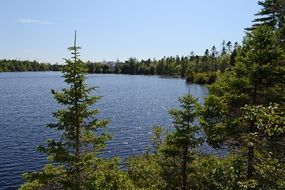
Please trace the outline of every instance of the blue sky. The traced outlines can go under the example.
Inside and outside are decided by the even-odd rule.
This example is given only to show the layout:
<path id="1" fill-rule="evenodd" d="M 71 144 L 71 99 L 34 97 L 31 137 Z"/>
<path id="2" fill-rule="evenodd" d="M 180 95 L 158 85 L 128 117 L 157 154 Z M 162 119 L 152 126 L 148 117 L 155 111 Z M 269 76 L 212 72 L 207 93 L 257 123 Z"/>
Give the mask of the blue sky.
<path id="1" fill-rule="evenodd" d="M 70 56 L 66 48 L 72 44 L 75 28 L 78 34 L 78 44 L 82 47 L 81 54 L 83 60 L 101 61 L 106 60 L 124 60 L 134 56 L 139 59 L 154 58 L 160 58 L 164 56 L 189 55 L 192 50 L 197 54 L 203 54 L 206 48 L 211 48 L 214 44 L 219 50 L 223 40 L 235 42 L 241 42 L 244 35 L 244 28 L 250 26 L 255 14 L 260 8 L 257 4 L 257 0 L 84 0 L 80 1 L 70 0 L 1 0 L 0 5 L 1 9 L 0 14 L 0 59 L 28 59 L 54 63 L 56 62 L 63 63 L 62 59 Z"/>

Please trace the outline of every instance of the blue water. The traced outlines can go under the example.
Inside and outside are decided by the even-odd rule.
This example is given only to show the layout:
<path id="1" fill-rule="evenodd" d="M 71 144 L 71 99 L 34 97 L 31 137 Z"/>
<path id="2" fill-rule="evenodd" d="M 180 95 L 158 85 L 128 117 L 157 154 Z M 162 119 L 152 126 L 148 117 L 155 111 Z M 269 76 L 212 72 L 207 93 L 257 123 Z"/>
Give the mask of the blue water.
<path id="1" fill-rule="evenodd" d="M 50 92 L 50 89 L 54 89 L 59 90 L 65 86 L 60 72 L 26 72 L 22 73 L 0 73 L 0 189 L 17 189 L 22 182 L 21 174 L 25 172 L 40 169 L 46 161 L 45 155 L 39 154 L 34 150 L 37 145 L 44 144 L 47 139 L 52 137 L 55 138 L 59 136 L 58 132 L 45 127 L 48 123 L 53 122 L 52 113 L 59 107 Z M 94 106 L 101 111 L 98 117 L 103 118 L 107 118 L 111 120 L 108 130 L 113 134 L 113 139 L 109 142 L 104 155 L 109 157 L 116 156 L 126 157 L 142 153 L 150 146 L 149 139 L 151 132 L 151 127 L 155 125 L 159 125 L 167 127 L 171 130 L 171 122 L 168 112 L 169 109 L 178 107 L 178 97 L 187 94 L 190 88 L 191 93 L 202 101 L 204 96 L 208 93 L 206 87 L 199 85 L 187 85 L 183 79 L 163 78 L 156 76 L 147 76 L 115 75 L 111 74 L 105 75 L 95 74 L 93 75 L 88 75 L 87 84 L 90 86 L 99 86 L 95 94 L 104 97 Z M 206 145 L 203 149 L 209 149 Z"/>

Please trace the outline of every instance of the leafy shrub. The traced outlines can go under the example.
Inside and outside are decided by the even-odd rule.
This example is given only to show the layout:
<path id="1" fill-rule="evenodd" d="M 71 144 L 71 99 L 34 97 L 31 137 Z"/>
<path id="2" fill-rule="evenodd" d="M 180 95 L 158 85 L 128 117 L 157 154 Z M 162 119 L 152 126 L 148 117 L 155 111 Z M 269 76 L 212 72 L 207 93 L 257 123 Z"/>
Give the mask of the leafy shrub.
<path id="1" fill-rule="evenodd" d="M 206 84 L 208 80 L 207 73 L 196 73 L 194 76 L 194 83 L 201 84 Z"/>

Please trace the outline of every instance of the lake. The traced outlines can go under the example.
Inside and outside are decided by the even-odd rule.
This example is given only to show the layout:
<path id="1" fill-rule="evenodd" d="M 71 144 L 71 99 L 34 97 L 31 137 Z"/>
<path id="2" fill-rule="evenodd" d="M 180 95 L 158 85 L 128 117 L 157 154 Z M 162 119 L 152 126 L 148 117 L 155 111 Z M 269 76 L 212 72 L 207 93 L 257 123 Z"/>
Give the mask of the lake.
<path id="1" fill-rule="evenodd" d="M 93 74 L 87 76 L 87 84 L 90 86 L 98 86 L 95 95 L 104 96 L 94 107 L 100 110 L 99 118 L 109 118 L 111 122 L 108 128 L 113 135 L 113 139 L 109 143 L 103 155 L 107 157 L 119 156 L 125 158 L 129 156 L 143 153 L 150 145 L 149 138 L 152 131 L 152 126 L 157 125 L 164 126 L 171 130 L 171 120 L 168 114 L 168 109 L 179 107 L 178 97 L 187 94 L 190 87 L 190 92 L 202 102 L 204 97 L 209 92 L 205 86 L 190 84 L 186 84 L 185 79 L 167 78 L 163 78 L 156 76 L 121 75 L 107 74 Z M 46 125 L 54 121 L 52 114 L 59 106 L 53 98 L 49 89 L 59 90 L 65 86 L 60 72 L 24 72 L 22 73 L 0 73 L 0 180 L 0 189 L 16 189 L 22 183 L 21 174 L 25 172 L 40 169 L 46 161 L 45 155 L 40 154 L 35 151 L 36 146 L 45 143 L 48 138 L 54 137 L 58 137 L 58 132 L 47 128 Z M 203 146 L 204 151 L 211 151 L 207 145 Z"/>

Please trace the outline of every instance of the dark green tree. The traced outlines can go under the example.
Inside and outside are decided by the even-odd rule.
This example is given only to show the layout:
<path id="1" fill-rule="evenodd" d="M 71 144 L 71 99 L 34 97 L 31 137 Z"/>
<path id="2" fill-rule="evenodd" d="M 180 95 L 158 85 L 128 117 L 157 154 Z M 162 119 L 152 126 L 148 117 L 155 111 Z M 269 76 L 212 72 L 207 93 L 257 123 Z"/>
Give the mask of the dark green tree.
<path id="1" fill-rule="evenodd" d="M 180 189 L 184 190 L 189 189 L 190 185 L 187 177 L 189 172 L 189 165 L 193 161 L 196 149 L 202 144 L 203 138 L 197 136 L 201 129 L 197 122 L 199 115 L 199 110 L 198 112 L 200 106 L 196 98 L 189 94 L 179 98 L 180 105 L 180 109 L 173 109 L 169 111 L 169 113 L 173 119 L 173 123 L 175 130 L 167 136 L 163 145 L 161 145 L 161 150 L 162 154 L 161 161 L 163 176 L 167 184 L 167 189 Z"/>
<path id="2" fill-rule="evenodd" d="M 202 59 L 202 72 L 204 72 L 208 70 L 208 66 L 209 62 L 208 63 L 209 57 L 209 51 L 207 48 L 204 53 L 204 55 Z"/>
<path id="3" fill-rule="evenodd" d="M 129 67 L 128 74 L 133 74 L 131 75 L 136 74 L 137 74 L 137 62 L 136 58 L 129 58 L 129 60 L 127 62 Z"/>
<path id="4" fill-rule="evenodd" d="M 221 56 L 225 55 L 227 53 L 226 50 L 226 46 L 225 41 L 224 39 L 221 45 L 222 45 L 221 54 Z"/>
<path id="5" fill-rule="evenodd" d="M 261 25 L 266 25 L 279 32 L 279 38 L 282 44 L 283 44 L 283 48 L 285 48 L 285 0 L 261 0 L 263 1 L 258 1 L 258 4 L 262 7 L 260 11 L 256 14 L 257 18 L 253 20 L 254 24 L 251 28 L 247 28 L 247 30 L 252 30 L 257 27 Z"/>
<path id="6" fill-rule="evenodd" d="M 85 82 L 86 77 L 85 74 L 86 70 L 85 65 L 79 58 L 79 54 L 78 50 L 81 48 L 76 45 L 76 32 L 75 34 L 74 46 L 67 48 L 71 51 L 72 59 L 66 59 L 66 64 L 63 69 L 63 76 L 68 87 L 58 92 L 52 90 L 52 93 L 58 103 L 64 106 L 53 114 L 57 121 L 56 123 L 47 126 L 62 132 L 59 140 L 51 139 L 47 141 L 47 146 L 41 146 L 38 148 L 40 152 L 47 154 L 48 158 L 52 163 L 45 166 L 43 171 L 33 173 L 25 175 L 26 183 L 21 187 L 24 189 L 30 186 L 36 189 L 40 188 L 53 189 L 83 189 L 84 184 L 90 174 L 84 169 L 86 169 L 85 165 L 93 161 L 105 146 L 105 142 L 110 139 L 110 135 L 106 133 L 95 134 L 99 128 L 104 128 L 108 125 L 108 120 L 99 120 L 94 117 L 99 111 L 95 109 L 89 109 L 89 107 L 95 104 L 100 98 L 99 96 L 93 96 L 90 94 L 94 89 L 87 86 Z M 92 173 L 97 171 L 88 171 Z"/>
<path id="7" fill-rule="evenodd" d="M 240 48 L 239 44 L 236 42 L 235 42 L 233 50 L 230 56 L 230 58 L 229 65 L 233 66 L 236 62 L 236 59 L 235 61 L 237 54 L 237 52 Z"/>
<path id="8" fill-rule="evenodd" d="M 218 55 L 218 51 L 217 51 L 215 46 L 212 46 L 211 51 L 211 57 L 210 55 L 211 59 L 211 72 L 212 72 L 216 70 L 216 59 Z"/>
<path id="9" fill-rule="evenodd" d="M 232 45 L 231 41 L 228 41 L 226 45 L 226 52 L 229 54 L 233 53 L 232 52 Z"/>
<path id="10" fill-rule="evenodd" d="M 283 0 L 265 0 L 261 1 L 258 1 L 258 4 L 263 7 L 261 9 L 255 16 L 259 17 L 253 20 L 254 24 L 251 29 L 253 29 L 258 26 L 262 25 L 266 25 L 274 29 L 281 27 L 284 23 L 284 17 L 285 1 Z"/>
<path id="11" fill-rule="evenodd" d="M 284 62 L 284 51 L 281 46 L 278 39 L 278 32 L 267 26 L 260 26 L 247 34 L 243 46 L 239 51 L 237 56 L 235 65 L 228 68 L 225 73 L 219 76 L 216 83 L 209 87 L 210 95 L 206 98 L 203 121 L 202 123 L 206 132 L 208 142 L 214 146 L 218 146 L 227 145 L 231 147 L 235 150 L 243 147 L 244 144 L 243 137 L 258 132 L 254 121 L 250 122 L 248 127 L 244 128 L 239 119 L 244 117 L 241 108 L 246 105 L 255 106 L 262 104 L 266 106 L 272 103 L 279 103 L 284 105 L 285 91 L 284 75 L 285 71 Z M 254 173 L 255 147 L 248 144 L 247 149 L 247 172 L 248 180 L 257 179 Z M 271 139 L 267 142 L 275 143 Z M 270 148 L 274 150 L 275 145 Z M 277 151 L 272 155 L 276 156 Z"/>

